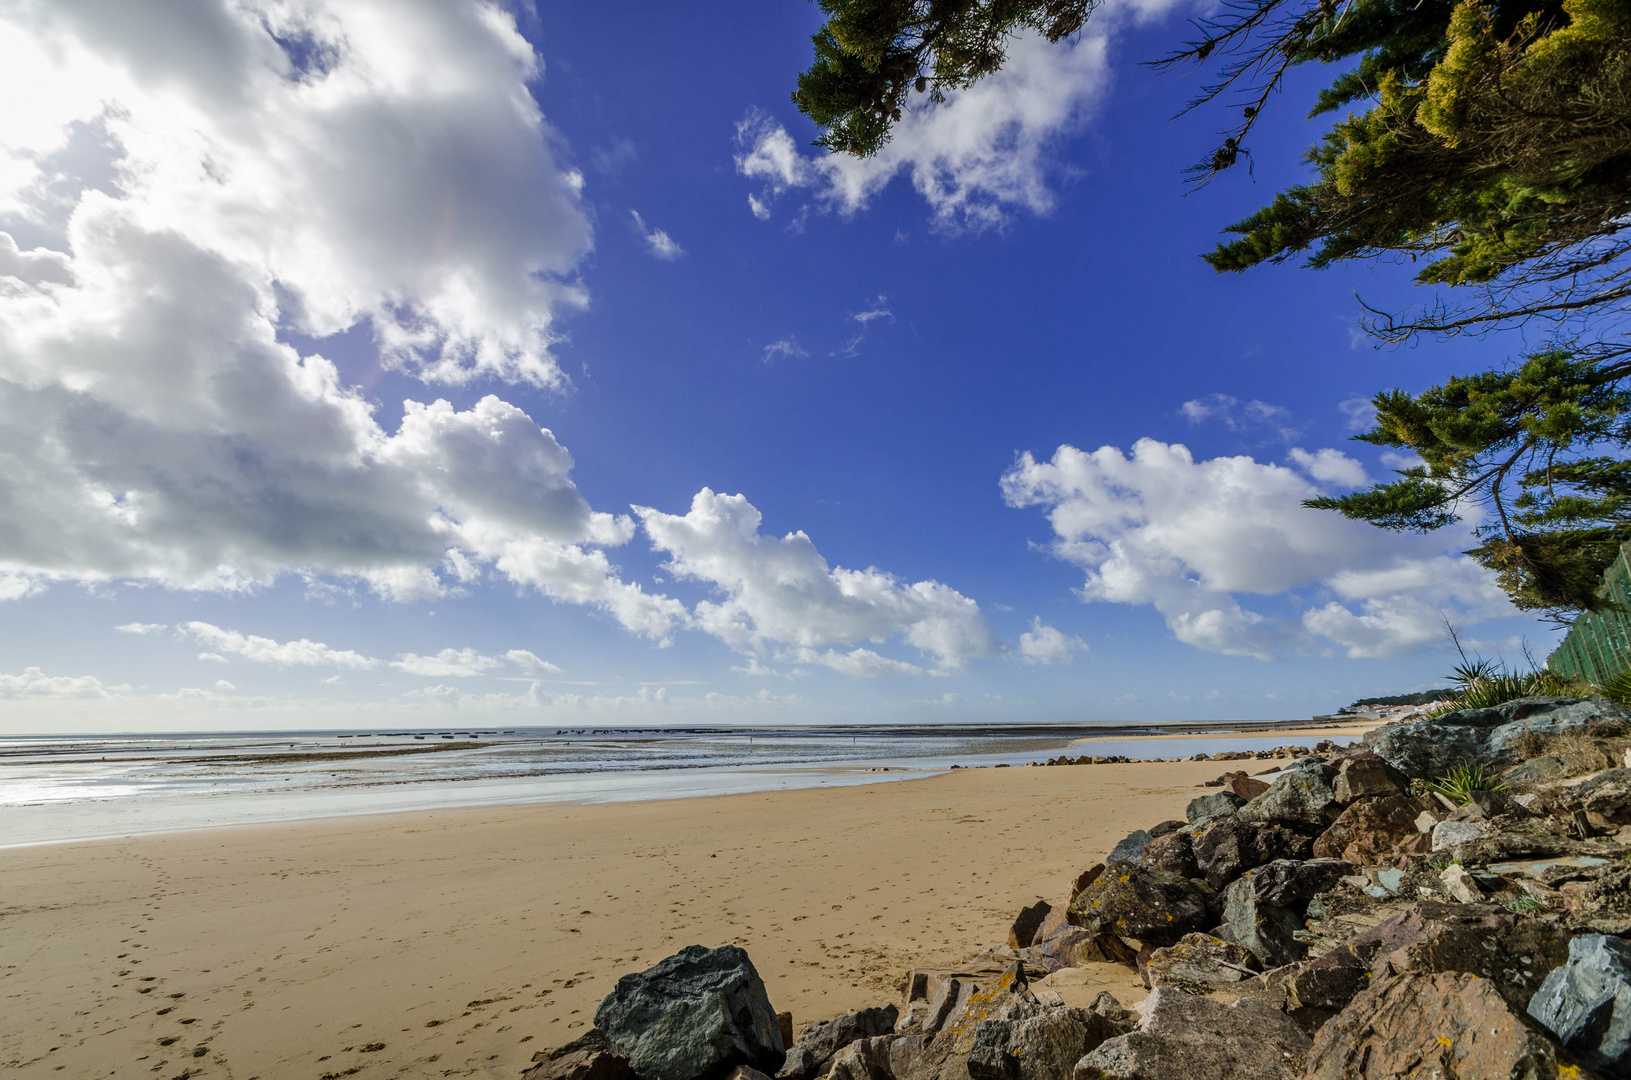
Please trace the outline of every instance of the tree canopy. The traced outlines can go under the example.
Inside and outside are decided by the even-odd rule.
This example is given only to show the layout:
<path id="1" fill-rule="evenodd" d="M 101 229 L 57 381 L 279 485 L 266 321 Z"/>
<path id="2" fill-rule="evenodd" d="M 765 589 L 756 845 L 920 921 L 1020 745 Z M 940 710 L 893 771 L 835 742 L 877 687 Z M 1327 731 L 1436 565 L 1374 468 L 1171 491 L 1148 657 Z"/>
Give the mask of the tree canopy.
<path id="1" fill-rule="evenodd" d="M 1234 118 L 1189 175 L 1202 184 L 1249 157 L 1248 136 L 1293 67 L 1315 61 L 1341 67 L 1311 105 L 1311 117 L 1347 110 L 1307 155 L 1313 179 L 1280 192 L 1267 207 L 1223 230 L 1234 236 L 1203 257 L 1222 273 L 1303 256 L 1313 269 L 1351 260 L 1390 258 L 1416 263 L 1415 281 L 1435 289 L 1433 301 L 1412 313 L 1369 312 L 1366 328 L 1386 343 L 1522 326 L 1555 343 L 1504 368 L 1452 380 L 1416 395 L 1393 391 L 1376 396 L 1378 426 L 1362 440 L 1419 454 L 1422 465 L 1368 491 L 1309 503 L 1388 528 L 1423 531 L 1443 527 L 1478 509 L 1489 515 L 1471 555 L 1492 569 L 1518 606 L 1566 616 L 1595 606 L 1599 576 L 1631 534 L 1631 392 L 1631 346 L 1622 325 L 1631 282 L 1631 0 L 1227 0 L 1220 16 L 1195 22 L 1197 36 L 1152 66 L 1210 65 L 1215 75 L 1190 105 L 1223 108 Z M 917 94 L 935 100 L 1000 68 L 1008 36 L 1030 30 L 1056 41 L 1081 29 L 1097 0 L 819 0 L 828 17 L 793 100 L 824 131 L 818 141 L 838 153 L 876 153 Z"/>

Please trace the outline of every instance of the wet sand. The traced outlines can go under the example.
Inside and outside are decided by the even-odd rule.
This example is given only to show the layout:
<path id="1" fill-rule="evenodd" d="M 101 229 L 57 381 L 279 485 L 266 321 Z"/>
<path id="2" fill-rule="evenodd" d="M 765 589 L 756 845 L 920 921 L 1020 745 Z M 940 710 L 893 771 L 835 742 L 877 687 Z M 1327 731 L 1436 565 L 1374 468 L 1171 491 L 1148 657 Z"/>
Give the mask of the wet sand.
<path id="1" fill-rule="evenodd" d="M 910 966 L 955 962 L 1002 940 L 1016 911 L 1040 897 L 1059 903 L 1073 878 L 1131 830 L 1179 815 L 1201 782 L 1235 766 L 1260 771 L 1274 763 L 1185 762 L 970 770 L 898 783 L 634 803 L 465 809 L 242 827 L 0 850 L 0 1067 L 25 1075 L 275 1078 L 477 1076 L 515 1078 L 535 1052 L 577 1036 L 617 977 L 692 943 L 744 945 L 765 978 L 773 1004 L 802 1023 L 896 997 L 898 981 Z M 1105 966 L 1105 984 L 1137 998 L 1130 971 Z"/>

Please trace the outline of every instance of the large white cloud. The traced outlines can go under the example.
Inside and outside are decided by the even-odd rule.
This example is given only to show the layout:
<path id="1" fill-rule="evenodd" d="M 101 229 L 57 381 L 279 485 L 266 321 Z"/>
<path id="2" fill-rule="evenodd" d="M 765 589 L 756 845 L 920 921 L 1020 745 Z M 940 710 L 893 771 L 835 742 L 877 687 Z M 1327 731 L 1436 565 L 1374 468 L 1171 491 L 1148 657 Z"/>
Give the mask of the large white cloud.
<path id="1" fill-rule="evenodd" d="M 758 217 L 769 218 L 773 201 L 791 189 L 810 189 L 821 206 L 847 215 L 858 211 L 895 178 L 905 174 L 932 209 L 936 226 L 980 229 L 1003 223 L 1014 208 L 1046 213 L 1055 203 L 1049 175 L 1056 171 L 1049 154 L 1059 140 L 1079 127 L 1109 81 L 1105 36 L 1096 30 L 1077 39 L 1052 45 L 1032 33 L 1011 41 L 1008 62 L 1001 71 L 935 105 L 924 95 L 916 95 L 889 142 L 873 157 L 803 153 L 781 123 L 755 111 L 738 125 L 738 172 L 761 185 L 749 206 Z"/>
<path id="2" fill-rule="evenodd" d="M 717 494 L 705 488 L 695 496 L 688 514 L 672 515 L 647 507 L 634 508 L 655 547 L 669 555 L 668 568 L 676 577 L 710 583 L 723 599 L 698 601 L 691 617 L 696 627 L 715 635 L 742 653 L 762 654 L 772 647 L 785 648 L 784 660 L 822 665 L 853 675 L 916 674 L 924 669 L 863 648 L 840 653 L 828 647 L 866 640 L 879 643 L 899 634 L 906 643 L 933 657 L 939 670 L 957 670 L 967 659 L 995 655 L 1000 649 L 976 602 L 937 581 L 907 583 L 879 569 L 854 570 L 831 567 L 802 530 L 779 538 L 760 534 L 761 513 L 742 496 Z"/>
<path id="3" fill-rule="evenodd" d="M 437 378 L 458 382 L 480 372 L 550 384 L 561 378 L 548 352 L 554 311 L 583 300 L 574 275 L 592 235 L 579 195 L 581 176 L 559 163 L 554 136 L 525 85 L 542 72 L 535 54 L 497 4 L 429 0 L 274 0 L 106 3 L 101 0 L 21 0 L 0 12 L 0 95 L 26 105 L 0 114 L 0 208 L 39 223 L 56 208 L 73 135 L 94 129 L 110 159 L 117 215 L 141 234 L 173 234 L 232 263 L 266 309 L 279 308 L 297 328 L 319 337 L 367 319 L 393 359 Z M 45 254 L 38 266 L 58 282 L 72 269 Z"/>
<path id="4" fill-rule="evenodd" d="M 1062 445 L 1048 462 L 1023 454 L 1001 481 L 1005 498 L 1011 506 L 1044 508 L 1054 532 L 1051 551 L 1086 571 L 1083 600 L 1154 605 L 1179 639 L 1203 649 L 1262 657 L 1318 646 L 1319 637 L 1343 647 L 1353 657 L 1406 655 L 1442 638 L 1445 613 L 1465 624 L 1514 613 L 1490 575 L 1463 556 L 1446 554 L 1447 538 L 1403 536 L 1300 505 L 1304 500 L 1328 491 L 1325 485 L 1363 483 L 1363 468 L 1334 449 L 1288 455 L 1305 473 L 1241 456 L 1195 461 L 1186 447 L 1142 438 L 1128 455 L 1109 445 L 1092 452 Z M 1268 617 L 1242 606 L 1238 594 L 1269 596 L 1310 589 L 1330 595 L 1295 619 Z"/>
<path id="5" fill-rule="evenodd" d="M 356 578 L 397 600 L 440 595 L 492 569 L 557 600 L 600 606 L 637 631 L 665 641 L 685 616 L 679 605 L 622 581 L 601 547 L 629 539 L 632 521 L 592 512 L 571 481 L 572 458 L 552 435 L 495 394 L 462 411 L 445 401 L 407 402 L 395 433 L 378 424 L 373 405 L 330 359 L 288 345 L 289 331 L 321 336 L 363 325 L 380 344 L 382 361 L 425 379 L 459 383 L 480 375 L 555 387 L 563 381 L 549 350 L 558 311 L 583 299 L 574 274 L 592 239 L 576 173 L 559 163 L 554 136 L 527 89 L 539 62 L 501 8 L 474 0 L 134 3 L 50 2 L 0 7 L 0 94 L 29 106 L 0 111 L 0 598 L 17 598 L 51 579 L 146 579 L 181 588 L 242 589 L 290 572 Z"/>

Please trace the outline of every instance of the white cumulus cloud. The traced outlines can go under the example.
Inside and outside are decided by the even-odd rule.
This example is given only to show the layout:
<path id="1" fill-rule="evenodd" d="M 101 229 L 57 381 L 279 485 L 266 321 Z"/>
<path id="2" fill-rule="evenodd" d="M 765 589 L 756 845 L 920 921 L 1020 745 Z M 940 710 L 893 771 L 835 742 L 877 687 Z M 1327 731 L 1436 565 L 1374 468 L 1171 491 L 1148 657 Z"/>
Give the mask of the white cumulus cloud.
<path id="1" fill-rule="evenodd" d="M 930 206 L 936 227 L 979 229 L 1001 225 L 1016 208 L 1044 214 L 1053 208 L 1055 196 L 1048 179 L 1057 168 L 1049 155 L 1056 142 L 1080 127 L 1109 81 L 1105 38 L 1097 31 L 1053 45 L 1029 33 L 1012 39 L 1004 69 L 936 105 L 925 95 L 915 95 L 891 139 L 877 154 L 864 159 L 842 154 L 806 155 L 780 122 L 754 110 L 737 127 L 737 171 L 760 184 L 760 191 L 749 196 L 749 209 L 760 219 L 770 218 L 775 199 L 793 189 L 809 189 L 822 207 L 847 215 L 859 211 L 897 176 L 905 175 Z"/>
<path id="2" fill-rule="evenodd" d="M 1239 455 L 1197 462 L 1183 445 L 1141 439 L 1128 455 L 1108 445 L 1090 453 L 1062 445 L 1049 462 L 1024 454 L 1001 480 L 1005 498 L 1011 506 L 1044 508 L 1054 533 L 1051 551 L 1084 570 L 1083 600 L 1154 605 L 1179 640 L 1209 651 L 1264 657 L 1318 646 L 1320 637 L 1345 649 L 1351 657 L 1407 655 L 1442 637 L 1442 612 L 1465 624 L 1514 613 L 1491 577 L 1465 557 L 1445 552 L 1463 538 L 1419 537 L 1390 533 L 1300 504 L 1323 491 L 1292 469 Z M 1310 588 L 1331 595 L 1295 619 L 1267 617 L 1241 604 L 1240 595 L 1272 596 Z M 1303 455 L 1302 467 L 1342 483 L 1362 476 L 1336 450 Z"/>
<path id="3" fill-rule="evenodd" d="M 337 650 L 323 643 L 302 639 L 282 643 L 267 637 L 243 634 L 200 621 L 193 621 L 182 625 L 179 629 L 212 651 L 199 657 L 220 660 L 227 656 L 236 656 L 256 662 L 282 668 L 294 666 L 325 666 L 364 670 L 379 666 L 380 661 L 349 650 Z"/>
<path id="4" fill-rule="evenodd" d="M 70 699 L 103 699 L 109 696 L 107 689 L 94 676 L 46 676 L 40 667 L 26 667 L 21 675 L 0 674 L 0 699 L 43 698 Z"/>
<path id="5" fill-rule="evenodd" d="M 396 432 L 380 426 L 373 401 L 330 358 L 286 344 L 290 332 L 316 338 L 362 327 L 380 346 L 380 362 L 427 381 L 512 380 L 550 388 L 565 384 L 550 352 L 559 315 L 585 299 L 576 272 L 592 241 L 578 173 L 561 164 L 560 142 L 527 89 L 543 69 L 505 11 L 477 0 L 324 0 L 300 4 L 200 0 L 185 10 L 154 0 L 115 5 L 65 0 L 0 8 L 0 93 L 29 107 L 0 111 L 0 519 L 0 599 L 16 598 L 55 580 L 146 580 L 177 588 L 247 590 L 289 574 L 356 579 L 397 601 L 438 596 L 491 572 L 558 601 L 596 606 L 637 632 L 667 641 L 684 609 L 622 581 L 601 547 L 628 541 L 633 522 L 592 511 L 570 480 L 571 457 L 552 435 L 495 393 L 462 411 L 445 401 L 405 401 Z"/>
<path id="6" fill-rule="evenodd" d="M 654 546 L 668 555 L 667 568 L 676 578 L 710 583 L 722 599 L 698 601 L 691 616 L 694 627 L 713 634 L 744 655 L 785 646 L 789 662 L 820 664 L 851 674 L 920 673 L 922 668 L 863 649 L 837 653 L 827 647 L 866 640 L 878 644 L 898 634 L 906 643 L 933 657 L 938 668 L 955 671 L 968 659 L 996 654 L 996 640 L 976 602 L 934 580 L 907 583 L 880 569 L 853 570 L 831 567 L 802 530 L 779 538 L 759 533 L 762 516 L 743 496 L 717 494 L 704 487 L 685 515 L 672 515 L 647 507 L 634 508 Z"/>
<path id="7" fill-rule="evenodd" d="M 1023 633 L 1019 639 L 1018 652 L 1023 663 L 1048 665 L 1053 663 L 1070 664 L 1074 651 L 1087 651 L 1088 647 L 1078 636 L 1068 635 L 1053 627 L 1043 623 L 1040 617 L 1035 617 L 1030 631 Z"/>

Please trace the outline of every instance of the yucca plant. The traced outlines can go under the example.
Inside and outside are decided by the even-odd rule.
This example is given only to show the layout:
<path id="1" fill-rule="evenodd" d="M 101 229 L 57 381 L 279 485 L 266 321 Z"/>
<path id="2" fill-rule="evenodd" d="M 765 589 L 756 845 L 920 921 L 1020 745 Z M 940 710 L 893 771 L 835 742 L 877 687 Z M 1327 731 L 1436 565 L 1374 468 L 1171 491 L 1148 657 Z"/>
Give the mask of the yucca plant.
<path id="1" fill-rule="evenodd" d="M 1606 682 L 1594 688 L 1599 695 L 1613 702 L 1624 705 L 1631 705 L 1631 667 L 1622 670 Z"/>
<path id="2" fill-rule="evenodd" d="M 1453 767 L 1443 776 L 1426 784 L 1428 791 L 1442 795 L 1458 806 L 1468 804 L 1473 792 L 1503 790 L 1506 786 L 1493 769 L 1478 763 L 1464 763 Z"/>

